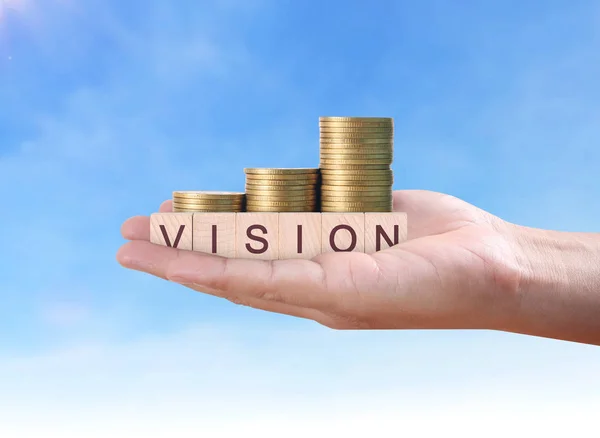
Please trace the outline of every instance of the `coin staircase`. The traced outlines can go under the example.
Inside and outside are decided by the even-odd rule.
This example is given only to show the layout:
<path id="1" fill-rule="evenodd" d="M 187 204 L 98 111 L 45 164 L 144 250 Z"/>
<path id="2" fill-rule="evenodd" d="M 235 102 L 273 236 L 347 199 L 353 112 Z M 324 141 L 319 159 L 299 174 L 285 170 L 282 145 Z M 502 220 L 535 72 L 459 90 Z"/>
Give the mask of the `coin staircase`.
<path id="1" fill-rule="evenodd" d="M 407 213 L 393 211 L 392 185 L 394 181 L 392 172 L 394 127 L 392 118 L 366 117 L 319 117 L 320 143 L 320 168 L 244 168 L 246 179 L 245 192 L 187 191 L 173 191 L 173 212 L 151 214 L 150 237 L 152 243 L 184 250 L 197 251 L 230 258 L 253 258 L 267 260 L 300 258 L 310 259 L 322 253 L 335 252 L 357 252 L 372 253 L 392 247 L 407 239 Z"/>

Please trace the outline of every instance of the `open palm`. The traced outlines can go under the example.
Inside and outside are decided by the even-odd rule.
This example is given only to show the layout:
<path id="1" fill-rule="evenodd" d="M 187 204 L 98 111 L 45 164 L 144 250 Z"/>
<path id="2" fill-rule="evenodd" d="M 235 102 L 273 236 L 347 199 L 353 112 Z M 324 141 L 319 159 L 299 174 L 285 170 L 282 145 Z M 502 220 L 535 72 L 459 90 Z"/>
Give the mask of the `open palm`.
<path id="1" fill-rule="evenodd" d="M 513 301 L 505 299 L 516 292 L 518 285 L 515 251 L 511 242 L 511 224 L 452 196 L 428 191 L 408 190 L 394 192 L 394 210 L 408 213 L 408 240 L 391 248 L 370 255 L 362 253 L 326 253 L 309 260 L 277 260 L 271 261 L 222 258 L 218 256 L 155 245 L 149 242 L 149 217 L 135 217 L 126 221 L 122 228 L 123 237 L 130 240 L 119 251 L 117 258 L 123 266 L 142 271 L 179 283 L 198 291 L 222 297 L 238 304 L 314 320 L 329 327 L 341 329 L 446 328 L 475 328 L 504 329 L 506 315 L 510 313 L 506 307 Z M 161 213 L 171 211 L 171 201 L 166 201 L 160 208 Z"/>

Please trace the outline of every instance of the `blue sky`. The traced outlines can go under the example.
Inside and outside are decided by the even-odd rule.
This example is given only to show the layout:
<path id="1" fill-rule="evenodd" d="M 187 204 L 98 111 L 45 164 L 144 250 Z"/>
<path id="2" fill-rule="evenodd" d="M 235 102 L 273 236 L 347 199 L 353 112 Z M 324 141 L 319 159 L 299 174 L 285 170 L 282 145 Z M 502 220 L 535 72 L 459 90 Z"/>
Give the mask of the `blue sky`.
<path id="1" fill-rule="evenodd" d="M 122 242 L 118 228 L 126 217 L 154 212 L 173 190 L 244 190 L 244 167 L 301 167 L 318 165 L 318 116 L 325 115 L 392 116 L 395 120 L 395 189 L 423 188 L 453 194 L 508 220 L 529 226 L 574 231 L 598 231 L 600 142 L 600 7 L 596 1 L 333 1 L 218 0 L 163 2 L 151 0 L 6 0 L 0 16 L 0 192 L 3 201 L 0 300 L 0 432 L 9 437 L 33 436 L 36 430 L 54 431 L 62 436 L 165 436 L 179 426 L 178 438 L 214 428 L 212 437 L 257 428 L 268 434 L 297 423 L 287 436 L 312 430 L 374 431 L 403 424 L 430 434 L 460 425 L 465 437 L 494 420 L 499 435 L 510 425 L 555 433 L 567 427 L 591 425 L 600 406 L 599 348 L 501 333 L 456 331 L 335 333 L 313 323 L 239 307 L 118 266 L 113 256 Z"/>

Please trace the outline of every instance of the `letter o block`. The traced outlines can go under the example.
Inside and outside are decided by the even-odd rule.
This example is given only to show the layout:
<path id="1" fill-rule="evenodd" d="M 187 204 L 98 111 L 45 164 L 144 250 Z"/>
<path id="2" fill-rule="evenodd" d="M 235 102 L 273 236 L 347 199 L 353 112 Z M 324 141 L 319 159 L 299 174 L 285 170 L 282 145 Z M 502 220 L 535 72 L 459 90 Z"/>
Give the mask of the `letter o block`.
<path id="1" fill-rule="evenodd" d="M 322 253 L 337 252 L 364 252 L 365 217 L 363 213 L 322 213 Z"/>

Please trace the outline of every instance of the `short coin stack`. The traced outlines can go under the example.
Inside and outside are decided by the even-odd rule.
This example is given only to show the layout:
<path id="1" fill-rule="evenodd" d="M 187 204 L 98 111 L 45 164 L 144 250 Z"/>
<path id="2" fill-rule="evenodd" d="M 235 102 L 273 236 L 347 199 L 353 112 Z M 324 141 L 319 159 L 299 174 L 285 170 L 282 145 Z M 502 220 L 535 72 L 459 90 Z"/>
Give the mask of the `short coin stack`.
<path id="1" fill-rule="evenodd" d="M 319 169 L 315 168 L 245 168 L 246 180 L 246 211 L 251 212 L 312 212 L 317 211 L 318 204 L 317 199 L 319 183 Z"/>
<path id="2" fill-rule="evenodd" d="M 173 212 L 242 212 L 244 208 L 244 202 L 245 194 L 241 192 L 198 191 L 175 191 L 173 194 Z"/>
<path id="3" fill-rule="evenodd" d="M 320 135 L 321 212 L 392 212 L 392 194 L 393 174 L 390 166 L 393 160 L 393 143 L 394 127 L 392 118 L 356 117 L 319 117 Z"/>

